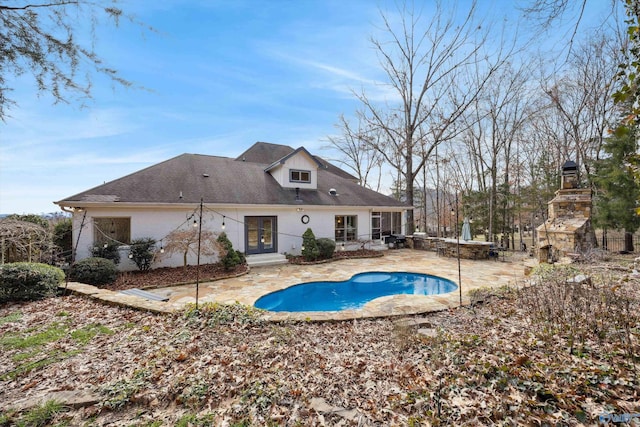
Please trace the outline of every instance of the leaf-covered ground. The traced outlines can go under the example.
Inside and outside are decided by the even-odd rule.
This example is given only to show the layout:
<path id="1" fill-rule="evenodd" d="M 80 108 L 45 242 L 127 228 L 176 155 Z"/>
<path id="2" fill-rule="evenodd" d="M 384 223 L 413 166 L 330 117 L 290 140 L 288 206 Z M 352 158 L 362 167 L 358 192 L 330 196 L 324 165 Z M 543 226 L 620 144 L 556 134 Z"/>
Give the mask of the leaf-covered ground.
<path id="1" fill-rule="evenodd" d="M 35 302 L 0 306 L 0 424 L 21 423 L 30 413 L 24 399 L 45 396 L 63 389 L 97 394 L 97 404 L 82 408 L 59 407 L 44 417 L 53 425 L 227 425 L 231 426 L 268 425 L 596 425 L 601 414 L 632 414 L 640 412 L 638 293 L 640 284 L 627 265 L 578 266 L 594 278 L 592 293 L 606 287 L 621 297 L 603 306 L 625 318 L 610 324 L 611 318 L 594 314 L 598 322 L 588 330 L 577 326 L 566 305 L 560 319 L 553 310 L 533 313 L 544 294 L 530 294 L 530 285 L 475 295 L 476 306 L 411 318 L 421 324 L 414 327 L 396 318 L 327 323 L 262 323 L 253 311 L 239 306 L 216 306 L 171 317 L 116 307 L 75 296 L 67 296 Z M 574 305 L 586 298 L 584 293 L 564 295 Z"/>

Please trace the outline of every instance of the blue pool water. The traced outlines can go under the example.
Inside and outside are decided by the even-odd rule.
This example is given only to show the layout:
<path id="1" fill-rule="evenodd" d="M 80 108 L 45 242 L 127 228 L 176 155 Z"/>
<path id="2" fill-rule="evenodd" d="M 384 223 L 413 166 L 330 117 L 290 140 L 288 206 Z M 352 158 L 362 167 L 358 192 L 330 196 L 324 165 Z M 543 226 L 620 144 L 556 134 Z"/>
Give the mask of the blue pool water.
<path id="1" fill-rule="evenodd" d="M 404 272 L 368 272 L 354 275 L 350 280 L 339 282 L 312 282 L 300 284 L 265 295 L 256 301 L 255 307 L 271 311 L 301 312 L 306 311 L 336 311 L 360 308 L 370 301 L 383 296 L 401 294 L 424 295 L 432 295 L 453 292 L 458 286 L 450 280 L 435 276 L 425 274 Z"/>

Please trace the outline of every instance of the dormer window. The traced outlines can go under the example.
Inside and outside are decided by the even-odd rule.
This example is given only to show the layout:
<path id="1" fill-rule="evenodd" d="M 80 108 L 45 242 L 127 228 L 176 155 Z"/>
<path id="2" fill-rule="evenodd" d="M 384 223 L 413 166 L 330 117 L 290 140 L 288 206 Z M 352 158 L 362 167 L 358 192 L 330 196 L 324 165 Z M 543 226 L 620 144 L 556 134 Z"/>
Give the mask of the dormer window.
<path id="1" fill-rule="evenodd" d="M 310 171 L 298 170 L 290 170 L 290 182 L 303 183 L 310 183 L 311 181 L 311 173 Z"/>

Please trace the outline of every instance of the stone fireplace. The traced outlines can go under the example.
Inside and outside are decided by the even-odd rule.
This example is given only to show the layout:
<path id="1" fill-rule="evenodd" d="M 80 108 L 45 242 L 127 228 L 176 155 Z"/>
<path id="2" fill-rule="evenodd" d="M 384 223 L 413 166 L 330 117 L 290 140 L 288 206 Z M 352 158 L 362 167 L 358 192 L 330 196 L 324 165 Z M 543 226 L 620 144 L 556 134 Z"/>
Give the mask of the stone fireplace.
<path id="1" fill-rule="evenodd" d="M 539 262 L 554 262 L 562 257 L 583 253 L 595 246 L 595 236 L 592 228 L 591 217 L 592 202 L 590 189 L 579 188 L 578 173 L 578 165 L 572 161 L 566 161 L 562 168 L 561 188 L 556 191 L 556 195 L 548 204 L 548 217 L 537 229 L 537 253 Z"/>

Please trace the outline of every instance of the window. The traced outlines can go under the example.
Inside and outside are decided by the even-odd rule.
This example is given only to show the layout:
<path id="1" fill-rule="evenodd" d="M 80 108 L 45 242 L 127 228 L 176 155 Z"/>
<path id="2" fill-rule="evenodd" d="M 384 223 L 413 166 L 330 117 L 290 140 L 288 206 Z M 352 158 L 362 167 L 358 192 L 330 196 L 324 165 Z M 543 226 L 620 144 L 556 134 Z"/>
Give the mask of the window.
<path id="1" fill-rule="evenodd" d="M 290 170 L 290 182 L 310 183 L 311 181 L 311 175 L 309 171 L 295 170 Z"/>
<path id="2" fill-rule="evenodd" d="M 358 237 L 357 230 L 357 216 L 353 215 L 354 216 L 335 216 L 335 241 L 337 242 L 356 241 Z"/>
<path id="3" fill-rule="evenodd" d="M 371 221 L 371 239 L 374 240 L 379 240 L 381 237 L 381 213 L 379 212 L 372 212 Z"/>
<path id="4" fill-rule="evenodd" d="M 381 236 L 387 236 L 393 234 L 402 234 L 402 212 L 372 212 L 371 220 L 372 222 L 372 239 L 376 240 L 381 238 Z"/>
<path id="5" fill-rule="evenodd" d="M 94 231 L 94 245 L 100 245 L 113 243 L 124 244 L 129 244 L 131 240 L 131 236 L 130 217 L 93 217 Z"/>

